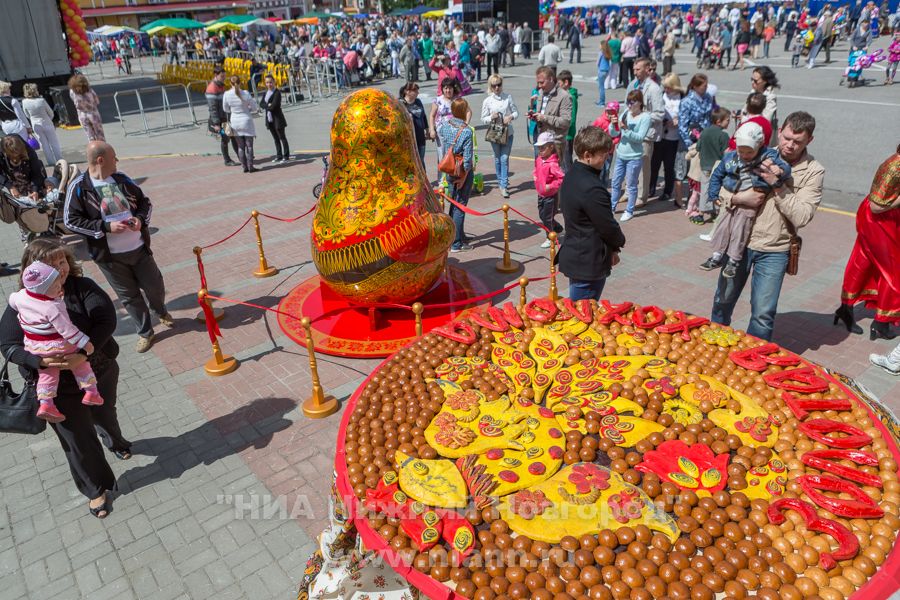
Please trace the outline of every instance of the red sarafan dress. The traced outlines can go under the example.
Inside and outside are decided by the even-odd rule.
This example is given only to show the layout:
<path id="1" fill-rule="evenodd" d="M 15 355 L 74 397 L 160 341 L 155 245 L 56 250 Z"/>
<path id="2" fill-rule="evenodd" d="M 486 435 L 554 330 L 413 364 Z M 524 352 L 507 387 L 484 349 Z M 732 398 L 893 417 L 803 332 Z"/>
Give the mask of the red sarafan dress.
<path id="1" fill-rule="evenodd" d="M 842 292 L 842 302 L 850 305 L 860 302 L 876 310 L 875 321 L 894 323 L 900 322 L 900 205 L 875 214 L 871 209 L 872 204 L 885 207 L 895 204 L 900 194 L 900 149 L 880 165 L 875 175 L 869 194 L 859 206 L 856 222 L 857 238 L 845 270 Z"/>

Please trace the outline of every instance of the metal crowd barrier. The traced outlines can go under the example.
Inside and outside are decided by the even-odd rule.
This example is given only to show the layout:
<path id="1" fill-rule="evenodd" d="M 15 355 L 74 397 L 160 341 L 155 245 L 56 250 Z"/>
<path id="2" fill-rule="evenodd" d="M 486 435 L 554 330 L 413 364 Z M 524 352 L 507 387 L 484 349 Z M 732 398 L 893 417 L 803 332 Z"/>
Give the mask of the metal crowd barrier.
<path id="1" fill-rule="evenodd" d="M 117 91 L 113 96 L 118 118 L 125 135 L 152 135 L 176 129 L 192 128 L 198 126 L 189 86 L 180 84 L 165 85 Z M 137 120 L 141 123 L 139 127 L 130 129 L 128 123 Z M 184 101 L 180 100 L 180 93 L 184 93 Z"/>

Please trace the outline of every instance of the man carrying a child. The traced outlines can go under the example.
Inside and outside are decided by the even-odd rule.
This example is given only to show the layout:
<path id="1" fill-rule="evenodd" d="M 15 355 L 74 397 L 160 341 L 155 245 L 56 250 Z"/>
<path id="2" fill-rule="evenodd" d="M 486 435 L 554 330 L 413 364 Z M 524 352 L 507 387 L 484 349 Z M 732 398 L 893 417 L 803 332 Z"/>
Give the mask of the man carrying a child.
<path id="1" fill-rule="evenodd" d="M 779 132 L 778 154 L 790 167 L 790 178 L 784 180 L 782 170 L 767 158 L 754 168 L 754 173 L 771 188 L 768 192 L 751 188 L 736 192 L 721 189 L 717 195 L 723 207 L 743 207 L 756 211 L 746 248 L 731 277 L 719 276 L 711 317 L 713 322 L 729 325 L 737 302 L 749 277 L 751 285 L 751 315 L 747 331 L 751 335 L 767 340 L 771 340 L 781 287 L 788 266 L 792 233 L 810 223 L 822 198 L 825 169 L 806 150 L 813 137 L 816 120 L 807 112 L 797 111 L 788 116 Z"/>

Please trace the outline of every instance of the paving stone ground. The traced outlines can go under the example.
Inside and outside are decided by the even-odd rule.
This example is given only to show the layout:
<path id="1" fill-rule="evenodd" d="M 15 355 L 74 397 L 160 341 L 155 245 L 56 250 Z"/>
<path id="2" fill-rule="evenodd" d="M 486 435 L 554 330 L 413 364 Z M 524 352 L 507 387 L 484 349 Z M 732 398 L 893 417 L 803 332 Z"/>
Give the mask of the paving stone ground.
<path id="1" fill-rule="evenodd" d="M 120 483 L 114 511 L 104 522 L 93 518 L 72 483 L 55 435 L 0 437 L 0 598 L 170 599 L 291 598 L 316 535 L 324 527 L 339 413 L 321 421 L 306 420 L 297 407 L 311 392 L 306 351 L 282 333 L 273 315 L 241 306 L 225 306 L 222 348 L 242 360 L 239 370 L 225 377 L 209 378 L 201 367 L 211 353 L 204 327 L 195 321 L 198 278 L 192 247 L 214 241 L 234 231 L 254 209 L 286 218 L 300 214 L 312 206 L 310 190 L 322 174 L 317 152 L 302 153 L 304 158 L 286 165 L 261 164 L 263 172 L 247 176 L 209 156 L 162 156 L 122 160 L 119 168 L 138 180 L 153 202 L 153 250 L 166 279 L 168 303 L 179 323 L 174 330 L 161 331 L 151 352 L 136 355 L 134 328 L 122 309 L 117 336 L 122 346 L 119 408 L 124 434 L 135 442 L 135 457 L 126 463 L 109 456 Z M 890 342 L 872 342 L 831 325 L 831 314 L 839 299 L 841 275 L 855 235 L 852 216 L 823 209 L 805 231 L 800 275 L 787 278 L 780 302 L 775 341 L 810 359 L 859 379 L 895 410 L 900 409 L 899 381 L 868 365 L 868 353 L 889 351 Z M 716 277 L 696 268 L 708 255 L 708 245 L 696 237 L 701 232 L 668 204 L 651 203 L 623 228 L 629 241 L 604 295 L 611 300 L 663 305 L 708 316 Z M 281 273 L 264 281 L 251 276 L 258 258 L 251 228 L 204 254 L 211 292 L 273 308 L 291 288 L 315 273 L 309 254 L 309 218 L 292 224 L 262 220 L 266 253 Z M 501 216 L 466 219 L 476 250 L 449 258 L 495 290 L 521 277 L 546 275 L 549 263 L 535 227 L 518 217 L 511 220 L 512 253 L 525 267 L 518 273 L 502 275 L 493 270 L 502 248 Z M 319 356 L 320 373 L 326 391 L 345 401 L 378 362 Z M 509 203 L 536 219 L 536 202 L 527 159 L 512 160 L 514 196 Z M 115 139 L 121 155 L 172 153 L 183 150 L 163 136 L 150 139 Z M 501 205 L 489 160 L 482 161 L 489 192 L 470 201 L 480 211 Z M 21 248 L 14 227 L 0 228 L 0 256 L 13 263 Z M 750 295 L 746 292 L 735 314 L 735 327 L 746 327 Z M 96 267 L 87 261 L 85 272 L 109 289 Z M 4 298 L 17 287 L 14 277 L 0 281 Z M 529 294 L 546 294 L 546 282 L 531 285 Z M 871 311 L 857 311 L 868 329 Z M 567 282 L 560 277 L 560 292 L 566 294 Z"/>

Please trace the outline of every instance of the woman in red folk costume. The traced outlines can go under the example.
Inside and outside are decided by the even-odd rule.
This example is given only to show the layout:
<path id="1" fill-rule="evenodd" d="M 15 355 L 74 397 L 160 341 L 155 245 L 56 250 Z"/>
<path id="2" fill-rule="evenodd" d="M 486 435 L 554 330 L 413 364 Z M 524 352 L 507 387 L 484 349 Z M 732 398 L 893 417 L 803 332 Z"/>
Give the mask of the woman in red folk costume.
<path id="1" fill-rule="evenodd" d="M 893 339 L 897 335 L 889 328 L 900 321 L 900 145 L 897 151 L 880 165 L 875 175 L 869 194 L 862 202 L 858 210 L 856 222 L 858 236 L 845 270 L 842 292 L 842 304 L 835 313 L 834 324 L 841 320 L 850 332 L 862 334 L 862 329 L 854 322 L 853 305 L 859 302 L 865 302 L 866 306 L 876 310 L 875 319 L 870 330 L 870 338 Z"/>

